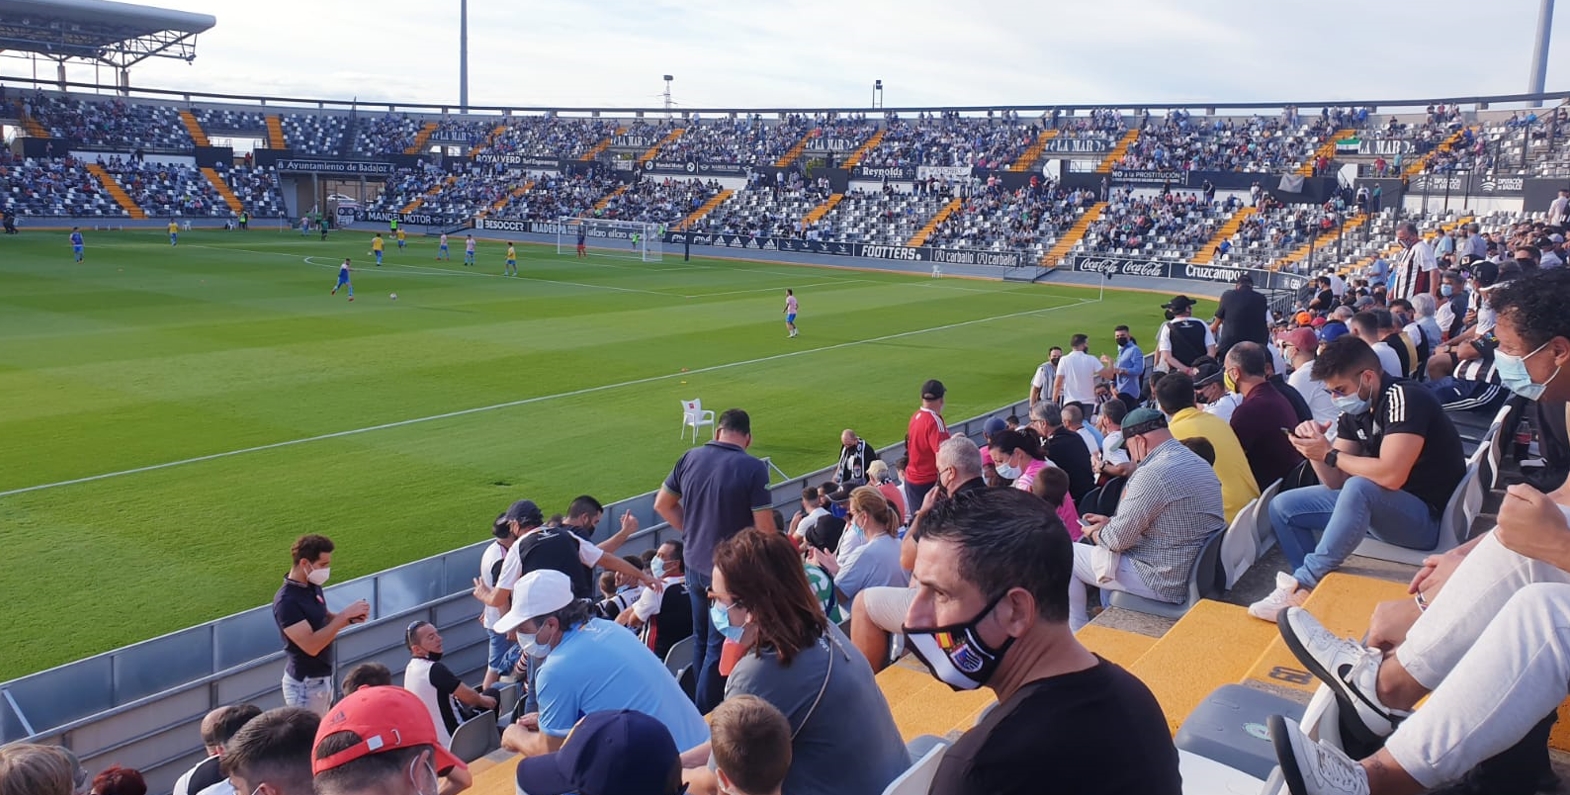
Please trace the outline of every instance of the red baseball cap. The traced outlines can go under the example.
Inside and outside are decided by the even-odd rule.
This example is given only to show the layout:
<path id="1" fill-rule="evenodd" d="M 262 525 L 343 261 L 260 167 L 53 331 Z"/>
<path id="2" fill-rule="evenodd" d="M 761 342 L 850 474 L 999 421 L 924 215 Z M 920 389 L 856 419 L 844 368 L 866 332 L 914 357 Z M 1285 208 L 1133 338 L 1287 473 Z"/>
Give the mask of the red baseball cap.
<path id="1" fill-rule="evenodd" d="M 453 768 L 467 769 L 466 764 L 450 753 L 438 737 L 428 709 L 412 692 L 396 685 L 360 688 L 334 705 L 321 722 L 313 744 L 312 773 L 316 775 L 371 754 L 423 745 L 432 746 L 436 771 L 440 773 Z M 319 757 L 315 750 L 325 737 L 343 731 L 353 732 L 362 738 L 361 742 L 324 758 Z"/>

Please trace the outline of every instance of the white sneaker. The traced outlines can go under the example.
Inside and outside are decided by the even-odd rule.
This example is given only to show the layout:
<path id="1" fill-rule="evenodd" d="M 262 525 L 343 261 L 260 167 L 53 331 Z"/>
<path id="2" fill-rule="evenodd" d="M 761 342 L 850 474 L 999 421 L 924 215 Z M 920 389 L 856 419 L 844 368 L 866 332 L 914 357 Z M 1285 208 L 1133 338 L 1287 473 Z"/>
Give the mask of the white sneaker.
<path id="1" fill-rule="evenodd" d="M 1377 694 L 1377 677 L 1384 656 L 1379 650 L 1368 648 L 1353 640 L 1337 637 L 1305 610 L 1293 607 L 1282 611 L 1277 622 L 1285 643 L 1303 665 L 1335 693 L 1340 709 L 1342 727 L 1361 742 L 1376 744 L 1392 733 L 1398 723 L 1410 715 L 1409 711 L 1393 709 L 1382 704 Z"/>
<path id="2" fill-rule="evenodd" d="M 1292 795 L 1369 795 L 1370 789 L 1366 772 L 1359 763 L 1353 760 L 1340 750 L 1311 740 L 1296 722 L 1283 716 L 1275 715 L 1268 718 L 1270 737 L 1276 753 L 1284 781 Z"/>
<path id="3" fill-rule="evenodd" d="M 1288 607 L 1301 607 L 1307 599 L 1308 591 L 1300 587 L 1298 581 L 1288 573 L 1278 572 L 1276 576 L 1277 588 L 1264 598 L 1250 605 L 1247 612 L 1252 616 L 1263 620 L 1275 622 L 1280 611 Z"/>

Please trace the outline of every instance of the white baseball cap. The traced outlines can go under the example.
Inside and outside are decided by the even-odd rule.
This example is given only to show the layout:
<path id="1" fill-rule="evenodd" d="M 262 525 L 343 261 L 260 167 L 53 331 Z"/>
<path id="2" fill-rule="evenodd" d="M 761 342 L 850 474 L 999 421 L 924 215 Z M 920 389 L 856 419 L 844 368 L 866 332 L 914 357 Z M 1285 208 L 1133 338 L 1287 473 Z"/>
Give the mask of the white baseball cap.
<path id="1" fill-rule="evenodd" d="M 512 593 L 512 601 L 509 611 L 495 622 L 492 630 L 499 634 L 509 633 L 527 621 L 557 611 L 569 605 L 575 599 L 570 579 L 565 573 L 552 569 L 541 569 L 530 572 L 520 579 Z"/>

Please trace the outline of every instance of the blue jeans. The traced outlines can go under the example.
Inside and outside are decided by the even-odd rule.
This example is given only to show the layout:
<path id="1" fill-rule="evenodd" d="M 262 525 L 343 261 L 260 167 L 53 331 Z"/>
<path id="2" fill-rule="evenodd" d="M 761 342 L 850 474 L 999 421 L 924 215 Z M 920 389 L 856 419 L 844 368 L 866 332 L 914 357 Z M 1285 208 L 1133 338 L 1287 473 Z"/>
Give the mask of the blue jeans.
<path id="1" fill-rule="evenodd" d="M 488 644 L 487 668 L 501 676 L 510 676 L 521 655 L 521 647 L 516 643 L 508 639 L 506 635 L 487 630 Z"/>
<path id="2" fill-rule="evenodd" d="M 1337 568 L 1349 557 L 1370 531 L 1382 541 L 1411 549 L 1431 549 L 1437 544 L 1439 524 L 1426 503 L 1409 492 L 1386 489 L 1363 477 L 1350 477 L 1339 491 L 1319 485 L 1282 492 L 1270 502 L 1269 511 L 1272 527 L 1300 585 L 1311 588 L 1324 576 Z M 1316 543 L 1315 532 L 1322 532 Z"/>
<path id="3" fill-rule="evenodd" d="M 286 706 L 307 708 L 319 715 L 325 716 L 332 703 L 334 688 L 330 677 L 313 677 L 298 681 L 285 672 L 281 680 L 281 686 Z"/>
<path id="4" fill-rule="evenodd" d="M 692 611 L 694 646 L 693 669 L 696 674 L 696 704 L 700 712 L 706 714 L 721 702 L 724 696 L 724 678 L 719 671 L 724 639 L 723 635 L 713 629 L 710 623 L 708 591 L 713 578 L 690 568 L 685 575 Z"/>

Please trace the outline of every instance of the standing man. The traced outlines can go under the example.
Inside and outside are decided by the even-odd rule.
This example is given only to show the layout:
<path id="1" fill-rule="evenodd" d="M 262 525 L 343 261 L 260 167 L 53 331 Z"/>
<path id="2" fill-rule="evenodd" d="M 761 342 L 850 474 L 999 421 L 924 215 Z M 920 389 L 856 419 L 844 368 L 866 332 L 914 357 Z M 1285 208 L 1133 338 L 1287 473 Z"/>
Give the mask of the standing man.
<path id="1" fill-rule="evenodd" d="M 248 231 L 249 214 L 247 210 L 243 209 L 242 210 L 239 215 L 238 224 L 240 231 Z"/>
<path id="2" fill-rule="evenodd" d="M 798 332 L 795 323 L 798 311 L 798 301 L 794 295 L 793 290 L 788 288 L 785 304 L 783 311 L 786 316 L 786 322 L 789 338 L 793 338 L 797 336 Z"/>
<path id="3" fill-rule="evenodd" d="M 1403 249 L 1397 260 L 1389 286 L 1388 299 L 1404 298 L 1409 300 L 1419 292 L 1431 292 L 1437 299 L 1440 295 L 1440 282 L 1436 257 L 1431 247 L 1421 236 L 1416 225 L 1408 220 L 1397 224 L 1396 239 Z"/>
<path id="4" fill-rule="evenodd" d="M 516 250 L 513 242 L 509 241 L 506 250 L 504 275 L 510 275 L 514 276 L 518 275 Z"/>
<path id="5" fill-rule="evenodd" d="M 400 228 L 395 235 L 396 242 L 398 247 L 401 251 L 406 249 L 406 232 Z"/>
<path id="6" fill-rule="evenodd" d="M 73 227 L 70 235 L 70 239 L 76 264 L 84 261 L 84 239 L 78 227 Z"/>
<path id="7" fill-rule="evenodd" d="M 476 261 L 475 242 L 472 234 L 466 236 L 464 266 L 474 266 Z"/>
<path id="8" fill-rule="evenodd" d="M 1088 335 L 1075 333 L 1071 339 L 1071 352 L 1060 361 L 1053 389 L 1053 402 L 1060 405 L 1077 404 L 1084 415 L 1093 415 L 1096 404 L 1095 393 L 1095 383 L 1103 368 L 1096 358 L 1088 354 Z"/>
<path id="9" fill-rule="evenodd" d="M 927 492 L 937 483 L 939 474 L 936 462 L 938 448 L 950 437 L 941 414 L 945 401 L 946 389 L 940 380 L 930 379 L 922 385 L 920 407 L 912 416 L 908 425 L 906 440 L 906 450 L 909 461 L 905 471 L 906 506 L 921 506 Z"/>
<path id="10" fill-rule="evenodd" d="M 1234 289 L 1226 291 L 1221 297 L 1209 330 L 1218 337 L 1216 357 L 1223 358 L 1232 345 L 1242 341 L 1248 341 L 1263 345 L 1269 342 L 1270 311 L 1268 303 L 1264 296 L 1254 290 L 1252 276 L 1245 272 L 1237 277 Z"/>
<path id="11" fill-rule="evenodd" d="M 833 481 L 847 487 L 867 484 L 867 467 L 872 460 L 876 460 L 876 455 L 871 446 L 851 429 L 842 430 L 841 440 L 842 446 Z"/>
<path id="12" fill-rule="evenodd" d="M 1557 198 L 1551 202 L 1548 220 L 1550 226 L 1562 227 L 1570 216 L 1570 189 L 1560 188 L 1557 194 Z"/>
<path id="13" fill-rule="evenodd" d="M 450 261 L 448 234 L 444 231 L 440 237 L 438 255 L 436 259 L 440 261 Z"/>
<path id="14" fill-rule="evenodd" d="M 357 600 L 338 613 L 328 611 L 322 586 L 328 581 L 334 545 L 331 540 L 321 535 L 307 534 L 299 537 L 292 546 L 291 553 L 293 564 L 272 602 L 272 611 L 284 645 L 287 663 L 281 682 L 286 705 L 308 708 L 320 715 L 325 715 L 332 700 L 333 690 L 330 647 L 337 634 L 350 625 L 364 621 L 370 612 L 366 600 Z"/>
<path id="15" fill-rule="evenodd" d="M 372 251 L 375 261 L 375 266 L 380 267 L 383 263 L 383 256 L 384 242 L 380 233 L 376 233 L 373 238 L 372 243 Z"/>
<path id="16" fill-rule="evenodd" d="M 488 641 L 487 669 L 482 682 L 482 688 L 495 687 L 501 676 L 511 676 L 520 656 L 519 647 L 504 635 L 494 630 L 495 623 L 502 615 L 502 608 L 483 603 L 481 622 L 487 631 Z M 506 555 L 517 539 L 513 531 L 513 525 L 503 512 L 493 523 L 494 542 L 482 553 L 479 581 L 489 588 L 496 588 Z"/>
<path id="17" fill-rule="evenodd" d="M 171 247 L 177 246 L 177 240 L 179 228 L 178 224 L 172 217 L 167 228 L 169 236 Z"/>
<path id="18" fill-rule="evenodd" d="M 1102 360 L 1108 369 L 1103 371 L 1103 377 L 1113 380 L 1118 399 L 1122 401 L 1126 407 L 1138 406 L 1141 389 L 1140 384 L 1145 370 L 1144 355 L 1138 344 L 1134 341 L 1127 325 L 1118 325 L 1115 329 L 1115 340 L 1119 350 L 1115 361 L 1103 355 Z"/>
<path id="19" fill-rule="evenodd" d="M 399 228 L 399 219 L 397 214 L 392 214 L 389 218 L 389 234 L 396 235 Z"/>
<path id="20" fill-rule="evenodd" d="M 719 415 L 714 440 L 682 454 L 656 496 L 654 508 L 676 531 L 683 533 L 687 566 L 686 582 L 691 603 L 695 641 L 693 666 L 698 673 L 696 700 L 700 711 L 706 712 L 722 701 L 724 683 L 718 669 L 724 636 L 711 626 L 709 588 L 712 583 L 713 551 L 717 544 L 749 526 L 775 531 L 766 464 L 745 452 L 752 440 L 749 415 L 741 409 L 731 408 Z"/>
<path id="21" fill-rule="evenodd" d="M 586 225 L 579 223 L 576 235 L 576 254 L 577 258 L 586 258 Z"/>
<path id="22" fill-rule="evenodd" d="M 1185 295 L 1178 295 L 1162 306 L 1167 312 L 1167 322 L 1163 324 L 1158 334 L 1156 360 L 1161 369 L 1195 375 L 1194 361 L 1204 355 L 1214 357 L 1217 347 L 1213 332 L 1202 322 L 1192 317 L 1192 310 L 1196 302 Z"/>
<path id="23" fill-rule="evenodd" d="M 330 295 L 335 295 L 339 288 L 347 288 L 349 302 L 354 300 L 353 289 L 350 277 L 351 267 L 349 258 L 345 258 L 345 260 L 341 263 L 335 287 L 331 290 Z"/>
<path id="24" fill-rule="evenodd" d="M 1049 399 L 1057 377 L 1057 367 L 1063 355 L 1062 347 L 1054 345 L 1049 351 L 1049 360 L 1040 365 L 1032 378 L 1029 404 L 1033 405 L 1038 402 Z"/>

